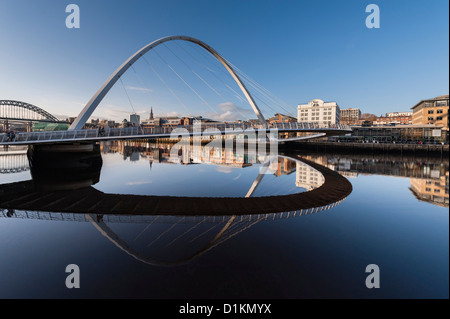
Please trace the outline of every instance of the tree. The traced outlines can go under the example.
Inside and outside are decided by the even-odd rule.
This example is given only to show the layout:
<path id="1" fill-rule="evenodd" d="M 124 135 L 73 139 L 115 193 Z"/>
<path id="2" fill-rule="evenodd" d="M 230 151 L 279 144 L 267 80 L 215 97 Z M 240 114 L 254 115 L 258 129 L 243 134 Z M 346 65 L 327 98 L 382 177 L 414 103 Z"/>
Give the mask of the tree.
<path id="1" fill-rule="evenodd" d="M 361 120 L 365 121 L 369 121 L 373 123 L 377 118 L 377 116 L 373 114 L 369 113 L 363 113 L 361 116 Z"/>

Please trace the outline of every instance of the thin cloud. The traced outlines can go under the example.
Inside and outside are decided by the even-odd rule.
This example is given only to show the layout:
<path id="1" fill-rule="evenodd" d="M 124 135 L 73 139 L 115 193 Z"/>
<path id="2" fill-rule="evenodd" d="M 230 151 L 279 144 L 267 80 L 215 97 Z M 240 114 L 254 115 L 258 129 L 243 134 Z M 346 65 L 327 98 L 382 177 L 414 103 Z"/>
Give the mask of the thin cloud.
<path id="1" fill-rule="evenodd" d="M 132 186 L 141 185 L 150 184 L 153 182 L 151 181 L 138 181 L 134 182 L 127 182 L 126 185 Z"/>
<path id="2" fill-rule="evenodd" d="M 248 115 L 252 114 L 252 111 L 239 107 L 234 104 L 230 102 L 227 102 L 216 105 L 221 112 L 209 113 L 208 116 L 209 117 L 215 120 L 220 121 L 233 121 L 239 119 L 243 119 L 248 118 Z"/>
<path id="3" fill-rule="evenodd" d="M 128 90 L 131 90 L 143 92 L 150 92 L 153 91 L 147 88 L 141 87 L 130 86 L 126 86 L 127 91 Z"/>

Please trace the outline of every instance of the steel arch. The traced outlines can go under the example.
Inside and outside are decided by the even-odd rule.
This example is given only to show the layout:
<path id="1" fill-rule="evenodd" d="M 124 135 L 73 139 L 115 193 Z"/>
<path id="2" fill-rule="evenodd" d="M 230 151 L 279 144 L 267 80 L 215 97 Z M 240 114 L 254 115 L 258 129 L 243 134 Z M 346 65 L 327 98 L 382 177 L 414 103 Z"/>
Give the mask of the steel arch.
<path id="1" fill-rule="evenodd" d="M 81 130 L 87 121 L 104 97 L 123 74 L 141 57 L 150 50 L 163 43 L 174 40 L 181 40 L 194 43 L 205 49 L 213 55 L 228 71 L 241 89 L 256 115 L 261 123 L 266 126 L 266 121 L 250 93 L 240 78 L 226 60 L 216 51 L 204 42 L 192 37 L 184 36 L 168 36 L 155 41 L 143 47 L 122 64 L 108 79 L 89 101 L 69 128 L 69 130 Z"/>
<path id="2" fill-rule="evenodd" d="M 33 111 L 34 112 L 44 117 L 50 121 L 58 121 L 58 119 L 54 116 L 46 111 L 38 107 L 31 104 L 19 101 L 11 100 L 0 100 L 0 106 L 4 105 L 5 106 L 10 106 L 22 108 Z"/>

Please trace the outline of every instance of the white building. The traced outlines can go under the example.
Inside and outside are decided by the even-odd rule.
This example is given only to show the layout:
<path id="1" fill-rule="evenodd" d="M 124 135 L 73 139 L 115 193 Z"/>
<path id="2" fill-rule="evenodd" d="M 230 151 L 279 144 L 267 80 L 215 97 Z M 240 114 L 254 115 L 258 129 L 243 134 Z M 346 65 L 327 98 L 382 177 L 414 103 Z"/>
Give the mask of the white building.
<path id="1" fill-rule="evenodd" d="M 315 99 L 306 104 L 298 105 L 298 122 L 302 122 L 324 124 L 340 124 L 340 109 L 336 102 L 325 102 L 319 99 Z"/>

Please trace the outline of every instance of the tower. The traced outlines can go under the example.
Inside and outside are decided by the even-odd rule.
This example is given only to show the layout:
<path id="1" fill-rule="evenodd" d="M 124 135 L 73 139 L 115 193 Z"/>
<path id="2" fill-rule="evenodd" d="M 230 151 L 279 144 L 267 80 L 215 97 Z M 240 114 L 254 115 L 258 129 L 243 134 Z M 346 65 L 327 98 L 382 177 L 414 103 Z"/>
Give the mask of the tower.
<path id="1" fill-rule="evenodd" d="M 151 107 L 151 110 L 149 120 L 153 120 L 154 118 L 153 114 L 153 110 Z"/>

